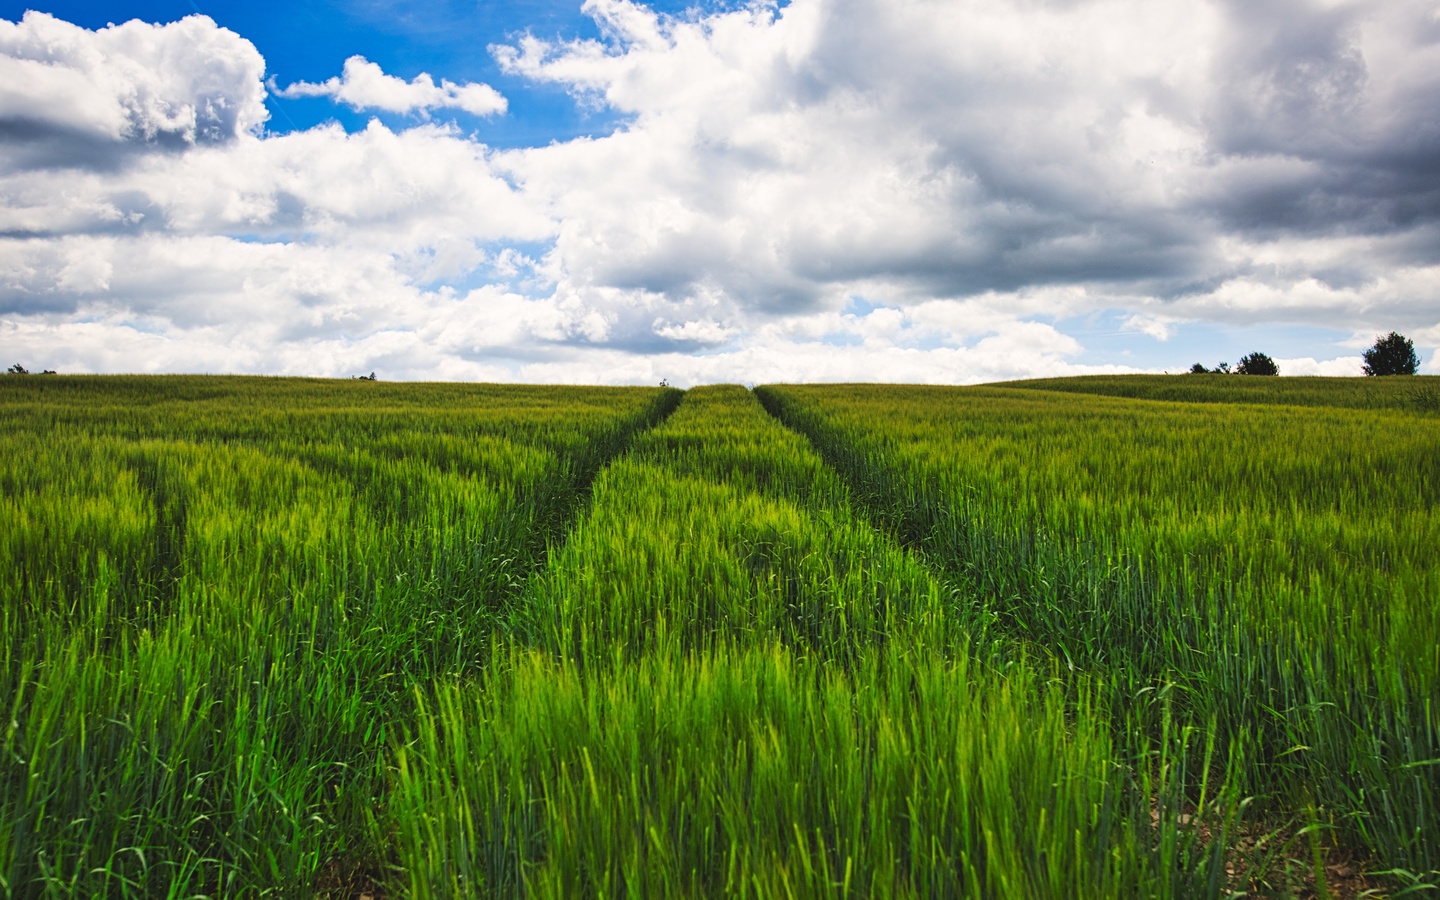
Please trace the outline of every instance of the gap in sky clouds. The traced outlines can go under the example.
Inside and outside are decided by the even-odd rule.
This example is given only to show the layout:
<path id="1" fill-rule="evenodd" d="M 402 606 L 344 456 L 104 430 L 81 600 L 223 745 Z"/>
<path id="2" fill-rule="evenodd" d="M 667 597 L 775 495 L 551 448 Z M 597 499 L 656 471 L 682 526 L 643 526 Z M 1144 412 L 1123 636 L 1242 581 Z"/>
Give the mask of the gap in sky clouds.
<path id="1" fill-rule="evenodd" d="M 1440 371 L 1440 12 L 1420 0 L 1363 4 L 1190 2 L 1161 6 L 1130 0 L 1065 3 L 797 0 L 790 4 L 570 3 L 82 3 L 0 7 L 0 350 L 31 366 L 76 371 L 221 371 L 455 379 L 635 382 L 854 380 L 964 382 L 1108 371 L 1178 371 L 1263 350 L 1291 374 L 1351 372 L 1374 335 L 1397 328 L 1415 339 L 1427 371 Z"/>

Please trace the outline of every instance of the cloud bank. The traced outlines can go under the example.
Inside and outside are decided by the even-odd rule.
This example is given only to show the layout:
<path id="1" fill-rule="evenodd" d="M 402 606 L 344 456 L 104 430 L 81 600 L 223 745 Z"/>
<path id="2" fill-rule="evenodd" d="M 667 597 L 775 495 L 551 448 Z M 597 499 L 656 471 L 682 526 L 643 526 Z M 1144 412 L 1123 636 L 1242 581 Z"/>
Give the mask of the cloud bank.
<path id="1" fill-rule="evenodd" d="M 811 0 L 668 17 L 626 0 L 586 0 L 601 37 L 567 42 L 524 37 L 491 50 L 506 73 L 622 115 L 613 134 L 500 152 L 450 122 L 266 132 L 264 62 L 249 42 L 198 15 L 165 26 L 133 22 L 91 32 L 34 12 L 0 30 L 0 347 L 18 359 L 70 370 L 206 370 L 557 381 L 874 380 L 956 382 L 1125 369 L 1093 360 L 1071 324 L 1108 316 L 1146 341 L 1182 343 L 1189 326 L 1326 328 L 1344 348 L 1323 359 L 1294 354 L 1294 368 L 1325 373 L 1347 366 L 1379 331 L 1407 332 L 1434 366 L 1440 331 L 1440 15 L 1429 2 L 1240 2 Z M 335 79 L 274 90 L 279 97 L 325 96 L 354 108 L 429 116 L 447 108 L 483 117 L 506 112 L 506 99 L 487 85 L 393 77 L 357 55 Z"/>

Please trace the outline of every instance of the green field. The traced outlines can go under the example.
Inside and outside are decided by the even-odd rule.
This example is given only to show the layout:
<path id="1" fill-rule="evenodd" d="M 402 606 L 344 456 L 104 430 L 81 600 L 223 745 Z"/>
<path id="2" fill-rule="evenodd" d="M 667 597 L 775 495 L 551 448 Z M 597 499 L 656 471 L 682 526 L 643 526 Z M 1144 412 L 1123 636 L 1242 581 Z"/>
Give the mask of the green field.
<path id="1" fill-rule="evenodd" d="M 1208 897 L 1440 892 L 1440 435 L 1435 379 L 1258 379 L 1188 376 L 1051 380 L 990 387 L 792 386 L 667 389 L 398 384 L 265 378 L 4 376 L 0 382 L 0 696 L 10 713 L 0 752 L 0 896 L 289 896 Z"/>

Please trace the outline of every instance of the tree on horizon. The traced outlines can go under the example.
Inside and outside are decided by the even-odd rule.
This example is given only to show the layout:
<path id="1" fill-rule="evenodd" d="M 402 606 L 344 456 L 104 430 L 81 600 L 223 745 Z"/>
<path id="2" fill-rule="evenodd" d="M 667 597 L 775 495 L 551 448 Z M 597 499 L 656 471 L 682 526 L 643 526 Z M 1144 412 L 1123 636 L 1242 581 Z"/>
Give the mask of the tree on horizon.
<path id="1" fill-rule="evenodd" d="M 1276 376 L 1280 374 L 1278 366 L 1271 357 L 1264 353 L 1256 351 L 1241 358 L 1235 370 L 1235 374 L 1266 376 Z"/>
<path id="2" fill-rule="evenodd" d="M 1412 342 L 1398 333 L 1393 331 L 1384 336 L 1377 337 L 1375 344 L 1363 354 L 1364 361 L 1362 368 L 1366 376 L 1415 375 L 1418 368 L 1419 361 Z"/>

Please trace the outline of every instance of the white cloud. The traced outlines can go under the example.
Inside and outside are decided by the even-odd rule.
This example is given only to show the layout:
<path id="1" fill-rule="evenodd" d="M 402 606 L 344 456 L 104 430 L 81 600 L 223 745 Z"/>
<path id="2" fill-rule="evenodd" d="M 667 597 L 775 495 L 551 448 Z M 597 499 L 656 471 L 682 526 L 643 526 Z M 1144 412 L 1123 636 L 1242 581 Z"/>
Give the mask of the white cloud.
<path id="1" fill-rule="evenodd" d="M 1323 360 L 1317 360 L 1313 358 L 1279 359 L 1275 360 L 1281 374 L 1285 376 L 1359 376 L 1363 374 L 1362 358 L 1358 356 L 1346 356 Z"/>
<path id="2" fill-rule="evenodd" d="M 727 327 L 712 320 L 704 319 L 673 323 L 663 319 L 655 319 L 653 329 L 655 334 L 668 340 L 680 342 L 691 342 L 707 345 L 722 344 L 739 333 L 737 329 Z"/>
<path id="3" fill-rule="evenodd" d="M 1291 74 L 1306 71 L 1333 91 L 1366 91 L 1354 77 L 1357 58 L 1387 77 L 1387 93 L 1437 97 L 1436 79 L 1418 66 L 1365 56 L 1366 41 L 1402 40 L 1417 4 L 1393 1 L 1371 15 L 1300 8 L 1309 39 L 1293 39 L 1274 15 L 1249 24 L 1220 3 L 1161 5 L 1128 0 L 1042 5 L 999 2 L 957 5 L 869 0 L 797 0 L 779 12 L 760 6 L 697 19 L 663 17 L 624 0 L 593 0 L 585 7 L 601 21 L 606 39 L 562 44 L 528 38 L 497 54 L 510 72 L 560 84 L 634 117 L 629 127 L 604 139 L 538 148 L 509 161 L 532 194 L 547 199 L 560 226 L 557 266 L 577 290 L 604 283 L 676 297 L 718 292 L 752 315 L 837 308 L 860 286 L 898 306 L 1055 286 L 1135 311 L 1131 324 L 1159 338 L 1196 311 L 1228 321 L 1352 322 L 1357 314 L 1398 315 L 1408 328 L 1426 323 L 1440 297 L 1433 283 L 1394 305 L 1381 301 L 1379 285 L 1398 269 L 1427 271 L 1440 259 L 1425 232 L 1440 215 L 1440 173 L 1425 176 L 1432 201 L 1387 185 L 1386 152 L 1398 139 L 1414 144 L 1413 127 L 1403 133 L 1393 111 L 1357 102 L 1345 106 L 1346 157 L 1330 139 L 1312 146 L 1284 130 L 1325 128 L 1339 109 Z M 1406 197 L 1430 211 L 1377 228 L 1375 212 Z M 1347 171 L 1368 154 L 1374 157 L 1368 182 Z M 1229 149 L 1243 133 L 1273 150 Z M 1409 37 L 1410 56 L 1433 53 Z M 1291 106 L 1270 110 L 1283 87 Z"/>
<path id="4" fill-rule="evenodd" d="M 334 246 L 367 246 L 379 254 L 429 252 L 453 260 L 461 242 L 541 241 L 554 232 L 552 220 L 523 197 L 495 170 L 492 154 L 484 146 L 459 138 L 453 129 L 426 125 L 397 133 L 375 122 L 349 135 L 336 124 L 262 139 L 247 135 L 224 147 L 198 148 L 179 156 L 161 153 L 142 156 L 118 171 L 0 171 L 0 232 L 53 242 L 68 234 L 227 235 L 248 239 L 321 241 Z"/>
<path id="5" fill-rule="evenodd" d="M 340 77 L 333 77 L 322 83 L 297 82 L 274 92 L 282 97 L 328 96 L 357 110 L 376 109 L 394 113 L 426 113 L 432 109 L 447 108 L 459 109 L 477 116 L 487 116 L 505 112 L 508 102 L 498 91 L 483 83 L 457 84 L 443 78 L 438 86 L 429 74 L 423 72 L 408 82 L 395 76 L 385 74 L 379 65 L 357 55 L 346 59 Z"/>
<path id="6" fill-rule="evenodd" d="M 1161 317 L 1140 314 L 1129 316 L 1121 325 L 1125 330 L 1131 330 L 1146 334 L 1159 341 L 1167 341 L 1174 333 L 1175 329 L 1174 322 Z"/>
<path id="7" fill-rule="evenodd" d="M 136 20 L 91 32 L 41 12 L 27 11 L 19 23 L 0 20 L 0 125 L 41 134 L 55 132 L 108 141 L 176 138 L 188 144 L 225 142 L 258 129 L 267 120 L 262 84 L 264 60 L 250 42 L 198 14 L 167 25 L 152 25 Z"/>

